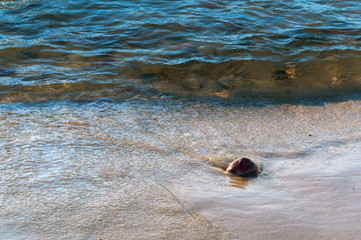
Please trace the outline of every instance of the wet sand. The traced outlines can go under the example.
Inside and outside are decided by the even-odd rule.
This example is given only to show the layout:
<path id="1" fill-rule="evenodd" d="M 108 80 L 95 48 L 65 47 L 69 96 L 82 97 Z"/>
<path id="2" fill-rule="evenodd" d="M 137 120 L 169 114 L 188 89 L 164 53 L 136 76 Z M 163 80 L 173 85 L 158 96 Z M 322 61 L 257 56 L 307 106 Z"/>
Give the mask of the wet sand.
<path id="1" fill-rule="evenodd" d="M 1 185 L 0 237 L 10 239 L 94 239 L 157 239 L 161 238 L 184 239 L 354 239 L 361 234 L 358 224 L 360 220 L 360 173 L 361 101 L 350 100 L 309 104 L 295 104 L 239 105 L 227 106 L 213 102 L 162 100 L 139 100 L 116 103 L 99 102 L 81 103 L 20 103 L 1 106 Z M 263 164 L 264 170 L 259 177 L 246 180 L 225 175 L 220 167 L 240 155 L 247 156 Z"/>

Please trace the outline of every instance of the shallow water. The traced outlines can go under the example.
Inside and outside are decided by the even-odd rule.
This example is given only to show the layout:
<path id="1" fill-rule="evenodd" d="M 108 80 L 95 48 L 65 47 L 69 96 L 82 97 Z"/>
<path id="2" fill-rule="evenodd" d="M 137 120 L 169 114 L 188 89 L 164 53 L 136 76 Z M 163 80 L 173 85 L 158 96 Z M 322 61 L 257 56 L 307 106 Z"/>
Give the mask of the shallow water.
<path id="1" fill-rule="evenodd" d="M 0 239 L 317 239 L 356 239 L 361 233 L 358 223 L 360 219 L 361 126 L 360 17 L 361 4 L 357 1 L 232 1 L 90 1 L 28 1 L 0 1 Z M 225 175 L 223 169 L 230 161 L 241 156 L 248 156 L 262 166 L 263 172 L 256 178 L 246 179 Z"/>
<path id="2" fill-rule="evenodd" d="M 223 98 L 261 95 L 274 97 L 339 95 L 360 92 L 360 33 L 361 19 L 359 13 L 361 5 L 358 1 L 272 1 L 176 1 L 138 1 L 130 3 L 126 1 L 47 1 L 2 1 L 0 8 L 0 50 L 1 102 L 64 100 L 75 100 L 128 98 L 143 92 L 158 92 L 179 95 L 215 96 Z"/>
<path id="3" fill-rule="evenodd" d="M 360 173 L 361 101 L 353 100 L 315 105 L 274 104 L 261 107 L 233 106 L 187 101 L 163 100 L 139 101 L 116 103 L 68 103 L 56 102 L 44 104 L 9 104 L 1 106 L 1 190 L 2 194 L 0 218 L 3 224 L 0 232 L 3 237 L 53 239 L 119 239 L 180 238 L 203 239 L 207 238 L 266 239 L 310 239 L 315 237 L 327 239 L 352 239 L 360 234 L 359 227 Z M 263 172 L 258 178 L 246 180 L 225 175 L 219 166 L 240 155 L 250 156 L 265 165 Z"/>

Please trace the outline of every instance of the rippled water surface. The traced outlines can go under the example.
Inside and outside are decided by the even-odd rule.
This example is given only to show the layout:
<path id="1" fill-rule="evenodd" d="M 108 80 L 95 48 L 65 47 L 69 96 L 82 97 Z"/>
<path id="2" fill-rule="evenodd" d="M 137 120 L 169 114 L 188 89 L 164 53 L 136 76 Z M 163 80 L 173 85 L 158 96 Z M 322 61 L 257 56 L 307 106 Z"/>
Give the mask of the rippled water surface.
<path id="1" fill-rule="evenodd" d="M 360 236 L 361 160 L 361 74 L 360 70 L 361 44 L 361 4 L 357 1 L 301 1 L 176 1 L 23 1 L 0 1 L 0 239 L 338 239 L 355 239 Z M 229 162 L 240 156 L 248 156 L 262 166 L 263 171 L 257 178 L 246 179 L 225 175 L 223 169 Z"/>
<path id="2" fill-rule="evenodd" d="M 360 91 L 360 33 L 361 19 L 359 15 L 361 4 L 357 1 L 296 1 L 135 1 L 3 1 L 0 10 L 1 31 L 0 36 L 1 72 L 2 102 L 33 101 L 56 99 L 122 98 L 136 95 L 138 91 L 152 90 L 174 94 L 226 97 L 248 95 L 287 96 L 291 94 L 302 95 L 325 95 L 355 92 Z"/>

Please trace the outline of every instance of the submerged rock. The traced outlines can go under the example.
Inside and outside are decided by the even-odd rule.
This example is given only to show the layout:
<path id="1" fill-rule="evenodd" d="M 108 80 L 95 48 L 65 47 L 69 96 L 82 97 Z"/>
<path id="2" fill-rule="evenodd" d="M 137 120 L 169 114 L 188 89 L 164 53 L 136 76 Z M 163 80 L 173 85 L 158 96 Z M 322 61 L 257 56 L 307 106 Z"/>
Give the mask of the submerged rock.
<path id="1" fill-rule="evenodd" d="M 227 173 L 230 173 L 239 176 L 253 176 L 257 174 L 258 172 L 258 167 L 254 162 L 247 158 L 243 157 L 238 159 L 237 159 L 230 163 L 227 169 L 226 170 Z"/>

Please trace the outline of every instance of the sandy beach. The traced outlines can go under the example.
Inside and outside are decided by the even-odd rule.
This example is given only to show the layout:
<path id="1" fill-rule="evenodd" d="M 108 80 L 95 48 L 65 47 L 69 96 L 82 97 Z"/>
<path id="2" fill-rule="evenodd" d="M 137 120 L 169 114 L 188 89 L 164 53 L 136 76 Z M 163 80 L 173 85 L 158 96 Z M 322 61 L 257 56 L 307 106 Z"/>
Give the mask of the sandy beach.
<path id="1" fill-rule="evenodd" d="M 360 100 L 354 100 L 308 105 L 296 105 L 284 104 L 253 107 L 247 106 L 225 106 L 207 103 L 168 100 L 166 105 L 163 100 L 154 102 L 102 103 L 70 103 L 1 105 L 1 131 L 3 140 L 1 154 L 1 181 L 2 201 L 0 218 L 2 223 L 1 236 L 10 239 L 36 238 L 47 239 L 114 239 L 155 239 L 159 238 L 224 239 L 315 239 L 353 239 L 359 235 L 360 167 Z M 218 166 L 244 154 L 264 165 L 264 171 L 256 178 L 247 180 L 226 175 Z"/>

